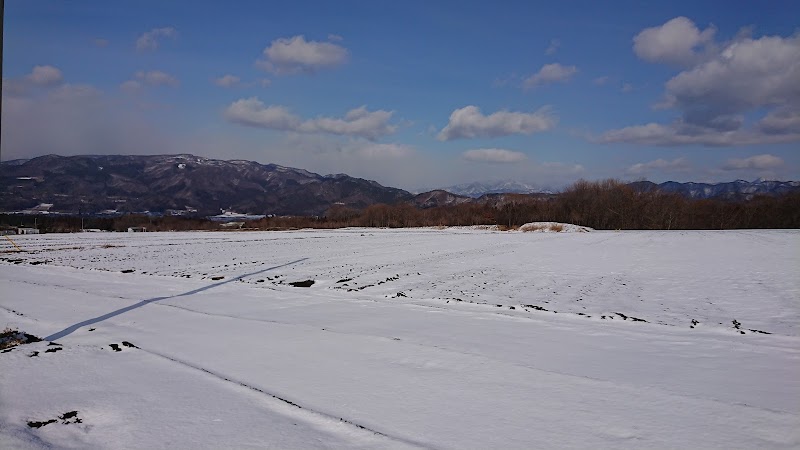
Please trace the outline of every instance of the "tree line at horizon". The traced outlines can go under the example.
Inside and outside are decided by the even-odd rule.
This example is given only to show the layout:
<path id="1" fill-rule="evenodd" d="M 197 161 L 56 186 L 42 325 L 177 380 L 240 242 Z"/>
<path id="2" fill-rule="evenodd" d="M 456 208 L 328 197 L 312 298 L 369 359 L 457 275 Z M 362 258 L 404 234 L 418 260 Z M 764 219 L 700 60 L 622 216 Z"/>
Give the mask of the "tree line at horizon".
<path id="1" fill-rule="evenodd" d="M 547 221 L 569 223 L 598 229 L 615 230 L 762 229 L 785 229 L 800 228 L 800 194 L 792 193 L 780 196 L 758 196 L 749 200 L 733 201 L 718 199 L 690 199 L 679 194 L 655 191 L 641 192 L 618 180 L 588 181 L 580 180 L 557 195 L 544 197 L 509 193 L 499 206 L 469 203 L 420 209 L 407 203 L 371 205 L 361 210 L 335 204 L 320 217 L 270 217 L 245 223 L 245 229 L 278 230 L 305 228 L 379 227 L 400 228 L 404 227 L 497 225 L 504 229 L 512 229 L 526 223 Z M 139 215 L 129 215 L 113 218 L 88 218 L 57 216 L 32 216 L 2 215 L 0 225 L 8 227 L 37 225 L 42 232 L 76 232 L 82 228 L 124 232 L 130 227 L 145 227 L 148 231 L 215 230 L 222 228 L 219 223 L 203 218 L 171 217 L 151 217 Z"/>

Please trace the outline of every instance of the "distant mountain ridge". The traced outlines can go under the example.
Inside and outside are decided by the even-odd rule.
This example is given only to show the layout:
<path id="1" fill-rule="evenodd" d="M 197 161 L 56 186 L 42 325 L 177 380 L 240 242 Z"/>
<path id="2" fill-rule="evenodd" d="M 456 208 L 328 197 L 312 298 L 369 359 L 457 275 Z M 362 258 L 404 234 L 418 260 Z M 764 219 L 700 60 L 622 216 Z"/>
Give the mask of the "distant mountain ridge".
<path id="1" fill-rule="evenodd" d="M 50 155 L 30 159 L 3 162 L 0 177 L 0 210 L 8 211 L 29 209 L 40 203 L 53 204 L 52 211 L 77 212 L 97 212 L 110 209 L 123 212 L 196 210 L 198 214 L 218 214 L 222 208 L 240 213 L 290 215 L 321 215 L 333 204 L 342 204 L 355 208 L 361 208 L 377 203 L 392 203 L 409 199 L 413 196 L 404 190 L 383 186 L 376 182 L 342 174 L 322 176 L 306 170 L 242 160 L 225 161 L 185 154 L 175 155 L 135 156 L 113 155 L 64 156 Z"/>
<path id="2" fill-rule="evenodd" d="M 47 155 L 26 160 L 5 161 L 0 164 L 0 211 L 95 213 L 106 211 L 125 213 L 149 211 L 181 214 L 214 215 L 226 210 L 238 213 L 262 215 L 322 215 L 333 206 L 360 209 L 376 204 L 406 203 L 423 208 L 471 203 L 499 207 L 510 202 L 538 201 L 559 195 L 527 184 L 511 181 L 463 184 L 413 195 L 405 190 L 383 186 L 375 181 L 358 178 L 343 174 L 321 175 L 301 169 L 243 160 L 225 161 L 186 154 L 142 156 L 106 155 L 68 156 Z M 738 180 L 726 183 L 667 182 L 658 184 L 647 181 L 628 183 L 632 188 L 644 192 L 659 191 L 677 193 L 688 198 L 701 199 L 749 200 L 758 195 L 775 196 L 800 191 L 800 181 Z"/>
<path id="3" fill-rule="evenodd" d="M 628 184 L 637 191 L 646 192 L 657 190 L 669 193 L 677 193 L 688 198 L 699 199 L 706 199 L 717 198 L 729 200 L 749 200 L 758 195 L 769 196 L 777 196 L 800 191 L 800 181 L 780 181 L 759 179 L 754 181 L 737 180 L 732 182 L 713 183 L 679 182 L 670 181 L 658 184 L 648 181 L 639 181 Z"/>
<path id="4" fill-rule="evenodd" d="M 460 184 L 441 188 L 439 189 L 453 194 L 475 198 L 478 198 L 486 194 L 515 193 L 523 194 L 542 193 L 553 193 L 549 190 L 541 189 L 533 185 L 511 180 L 505 180 L 501 181 L 481 182 L 475 182 Z"/>

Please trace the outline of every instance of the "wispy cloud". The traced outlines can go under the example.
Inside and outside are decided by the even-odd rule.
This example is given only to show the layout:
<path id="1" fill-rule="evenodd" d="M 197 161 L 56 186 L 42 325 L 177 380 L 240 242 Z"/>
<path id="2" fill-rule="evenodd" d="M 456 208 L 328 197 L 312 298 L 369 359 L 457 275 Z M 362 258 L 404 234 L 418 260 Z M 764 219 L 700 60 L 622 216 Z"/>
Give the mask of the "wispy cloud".
<path id="1" fill-rule="evenodd" d="M 722 167 L 723 170 L 729 171 L 746 170 L 750 169 L 759 170 L 767 170 L 780 168 L 784 166 L 784 161 L 779 157 L 769 154 L 761 154 L 745 158 L 737 159 L 738 158 L 729 159 Z"/>
<path id="2" fill-rule="evenodd" d="M 578 70 L 576 66 L 567 66 L 557 63 L 544 65 L 538 72 L 525 79 L 523 83 L 523 88 L 531 88 L 552 83 L 568 81 Z"/>
<path id="3" fill-rule="evenodd" d="M 166 38 L 174 39 L 178 34 L 176 29 L 172 27 L 165 27 L 153 29 L 142 34 L 136 41 L 135 45 L 137 50 L 142 51 L 151 50 L 155 50 L 159 48 L 161 39 Z"/>
<path id="4" fill-rule="evenodd" d="M 241 83 L 241 79 L 237 76 L 232 75 L 228 74 L 214 80 L 214 83 L 218 86 L 228 88 L 239 86 Z"/>
<path id="5" fill-rule="evenodd" d="M 461 157 L 466 160 L 477 162 L 492 163 L 514 163 L 523 161 L 527 159 L 527 155 L 521 152 L 503 149 L 493 148 L 486 148 L 484 149 L 478 149 L 468 150 L 462 153 Z"/>
<path id="6" fill-rule="evenodd" d="M 553 55 L 557 52 L 561 45 L 561 43 L 559 39 L 551 39 L 549 44 L 545 52 L 546 55 Z"/>
<path id="7" fill-rule="evenodd" d="M 655 171 L 668 172 L 685 171 L 690 169 L 691 165 L 687 159 L 683 157 L 680 157 L 673 160 L 658 159 L 648 162 L 633 164 L 625 170 L 625 173 L 631 175 L 642 175 Z"/>

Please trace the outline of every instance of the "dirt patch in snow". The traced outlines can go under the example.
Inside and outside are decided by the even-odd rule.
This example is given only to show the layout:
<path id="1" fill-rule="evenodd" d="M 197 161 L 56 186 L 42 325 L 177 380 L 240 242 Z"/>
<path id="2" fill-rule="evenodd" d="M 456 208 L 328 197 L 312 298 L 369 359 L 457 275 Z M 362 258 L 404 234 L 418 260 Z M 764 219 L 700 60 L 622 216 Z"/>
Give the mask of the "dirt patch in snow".
<path id="1" fill-rule="evenodd" d="M 4 350 L 9 349 L 18 345 L 19 345 L 42 341 L 39 337 L 11 328 L 5 328 L 0 334 L 0 350 Z"/>
<path id="2" fill-rule="evenodd" d="M 58 422 L 60 420 L 62 424 L 66 424 L 83 423 L 82 419 L 78 417 L 78 411 L 70 411 L 61 415 L 56 419 L 52 419 L 41 421 L 28 421 L 27 425 L 32 428 L 40 428 L 47 425 Z"/>

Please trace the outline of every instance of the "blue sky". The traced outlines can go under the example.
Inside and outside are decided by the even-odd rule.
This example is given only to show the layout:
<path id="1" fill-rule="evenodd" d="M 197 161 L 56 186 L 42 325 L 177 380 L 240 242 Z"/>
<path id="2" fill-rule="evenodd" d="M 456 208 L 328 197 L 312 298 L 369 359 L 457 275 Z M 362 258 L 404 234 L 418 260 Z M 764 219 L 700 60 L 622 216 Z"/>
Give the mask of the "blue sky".
<path id="1" fill-rule="evenodd" d="M 743 178 L 800 179 L 800 3 L 788 1 L 754 2 L 628 2 L 564 1 L 554 5 L 537 2 L 323 1 L 267 2 L 32 1 L 8 0 L 5 6 L 2 160 L 50 154 L 144 154 L 189 153 L 223 159 L 246 159 L 303 168 L 320 173 L 345 173 L 412 190 L 469 182 L 509 179 L 558 188 L 579 178 L 604 178 L 694 181 L 726 181 Z"/>

